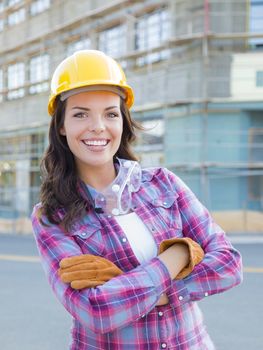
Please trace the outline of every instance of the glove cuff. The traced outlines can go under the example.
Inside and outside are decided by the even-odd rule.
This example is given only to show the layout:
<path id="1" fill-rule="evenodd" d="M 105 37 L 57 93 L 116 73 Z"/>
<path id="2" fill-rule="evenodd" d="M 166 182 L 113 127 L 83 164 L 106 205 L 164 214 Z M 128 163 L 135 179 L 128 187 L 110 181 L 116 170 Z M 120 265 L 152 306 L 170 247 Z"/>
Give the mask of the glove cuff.
<path id="1" fill-rule="evenodd" d="M 185 278 L 186 277 L 191 273 L 195 266 L 196 265 L 198 264 L 203 260 L 204 256 L 204 252 L 200 245 L 194 241 L 190 238 L 186 237 L 182 238 L 173 238 L 162 241 L 160 245 L 158 255 L 165 251 L 166 250 L 170 247 L 175 244 L 183 244 L 187 245 L 189 253 L 189 264 L 181 270 L 179 274 L 175 278 L 176 280 Z"/>

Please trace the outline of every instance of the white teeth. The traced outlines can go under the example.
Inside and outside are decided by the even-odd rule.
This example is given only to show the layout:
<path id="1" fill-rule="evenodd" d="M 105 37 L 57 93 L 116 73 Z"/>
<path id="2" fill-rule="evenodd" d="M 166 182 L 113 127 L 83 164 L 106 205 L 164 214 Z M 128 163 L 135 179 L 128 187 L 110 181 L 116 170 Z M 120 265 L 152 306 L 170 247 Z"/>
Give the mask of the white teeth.
<path id="1" fill-rule="evenodd" d="M 86 145 L 91 146 L 104 146 L 108 143 L 107 142 L 106 140 L 85 140 L 83 141 Z"/>

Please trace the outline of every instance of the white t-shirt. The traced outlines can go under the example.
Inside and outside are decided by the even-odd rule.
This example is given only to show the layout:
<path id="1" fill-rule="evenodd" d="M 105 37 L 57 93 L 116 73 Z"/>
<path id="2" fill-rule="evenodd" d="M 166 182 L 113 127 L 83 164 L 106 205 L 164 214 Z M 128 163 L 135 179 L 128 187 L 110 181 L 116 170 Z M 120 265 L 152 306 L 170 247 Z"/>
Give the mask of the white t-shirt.
<path id="1" fill-rule="evenodd" d="M 119 225 L 121 226 L 127 237 L 135 255 L 140 263 L 148 261 L 157 256 L 157 246 L 151 233 L 148 229 L 143 222 L 135 212 L 133 212 L 125 215 L 115 216 L 115 218 Z"/>

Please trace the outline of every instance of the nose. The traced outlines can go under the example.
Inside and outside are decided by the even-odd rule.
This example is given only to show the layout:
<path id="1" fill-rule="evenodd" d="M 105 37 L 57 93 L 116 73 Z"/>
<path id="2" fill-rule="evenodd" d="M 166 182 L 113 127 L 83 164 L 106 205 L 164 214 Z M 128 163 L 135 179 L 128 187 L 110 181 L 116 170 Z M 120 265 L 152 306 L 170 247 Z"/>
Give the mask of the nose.
<path id="1" fill-rule="evenodd" d="M 104 131 L 105 130 L 105 126 L 102 119 L 101 118 L 97 118 L 94 120 L 92 120 L 91 124 L 89 126 L 89 130 L 92 132 L 98 133 L 98 134 Z"/>

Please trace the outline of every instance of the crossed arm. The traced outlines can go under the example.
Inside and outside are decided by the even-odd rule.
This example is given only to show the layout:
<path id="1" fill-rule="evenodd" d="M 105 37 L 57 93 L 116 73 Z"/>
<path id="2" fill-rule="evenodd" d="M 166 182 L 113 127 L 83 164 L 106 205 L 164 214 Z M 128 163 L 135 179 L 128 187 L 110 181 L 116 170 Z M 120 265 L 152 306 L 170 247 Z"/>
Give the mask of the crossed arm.
<path id="1" fill-rule="evenodd" d="M 62 259 L 60 262 L 59 276 L 64 283 L 69 283 L 73 289 L 80 289 L 96 287 L 105 283 L 111 279 L 124 273 L 116 265 L 105 258 L 93 255 L 80 255 Z M 190 274 L 196 264 L 200 263 L 203 259 L 204 253 L 200 246 L 189 238 L 175 238 L 177 239 L 164 240 L 161 244 L 158 257 L 166 267 L 170 275 L 171 279 L 178 279 L 183 278 Z M 163 293 L 156 305 L 163 305 L 168 303 L 168 297 Z"/>

